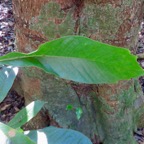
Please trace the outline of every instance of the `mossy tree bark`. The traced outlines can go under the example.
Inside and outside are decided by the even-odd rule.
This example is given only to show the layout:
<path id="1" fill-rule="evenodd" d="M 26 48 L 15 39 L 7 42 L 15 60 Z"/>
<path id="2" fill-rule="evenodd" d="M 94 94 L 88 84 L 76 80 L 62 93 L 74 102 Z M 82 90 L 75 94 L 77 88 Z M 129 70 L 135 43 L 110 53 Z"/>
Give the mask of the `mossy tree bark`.
<path id="1" fill-rule="evenodd" d="M 25 97 L 26 103 L 28 103 L 33 100 L 38 99 L 46 100 L 48 103 L 45 107 L 48 111 L 48 118 L 51 124 L 53 123 L 57 125 L 57 126 L 68 127 L 81 131 L 93 140 L 93 142 L 96 142 L 95 135 L 99 135 L 101 141 L 105 144 L 133 144 L 136 142 L 133 138 L 133 130 L 136 125 L 134 111 L 134 103 L 137 97 L 137 93 L 139 92 L 139 88 L 135 88 L 135 84 L 134 80 L 126 81 L 122 81 L 117 84 L 111 85 L 90 85 L 78 84 L 59 79 L 44 73 L 44 72 L 35 68 L 23 68 L 19 74 L 19 76 L 16 81 L 14 87 L 19 93 Z M 29 52 L 37 49 L 38 45 L 44 42 L 60 37 L 68 35 L 80 35 L 111 44 L 129 48 L 134 54 L 136 50 L 135 47 L 136 39 L 139 27 L 140 21 L 142 19 L 143 1 L 141 0 L 23 0 L 13 0 L 14 10 L 15 11 L 17 47 L 18 51 Z M 82 107 L 84 113 L 81 119 L 78 121 L 75 116 L 74 112 L 70 112 L 65 110 L 67 104 L 73 104 L 75 108 L 78 107 Z M 49 123 L 42 123 L 41 119 L 44 117 L 40 115 L 34 121 L 30 123 L 29 127 L 34 128 L 41 128 Z"/>

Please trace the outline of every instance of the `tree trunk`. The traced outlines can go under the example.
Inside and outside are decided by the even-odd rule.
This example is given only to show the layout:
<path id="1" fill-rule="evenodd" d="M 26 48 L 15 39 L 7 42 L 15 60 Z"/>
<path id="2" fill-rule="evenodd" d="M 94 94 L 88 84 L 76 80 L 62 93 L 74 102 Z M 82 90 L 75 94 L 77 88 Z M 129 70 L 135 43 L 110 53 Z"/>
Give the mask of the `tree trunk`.
<path id="1" fill-rule="evenodd" d="M 65 127 L 79 130 L 96 142 L 95 135 L 99 135 L 101 141 L 105 144 L 134 144 L 135 140 L 133 138 L 133 130 L 136 125 L 134 103 L 137 97 L 139 90 L 135 85 L 136 80 L 122 81 L 117 84 L 111 85 L 91 85 L 79 84 L 62 80 L 45 73 L 37 68 L 23 68 L 20 72 L 16 82 L 15 82 L 14 87 L 20 94 L 24 96 L 27 104 L 36 99 L 41 99 L 49 102 L 44 106 L 48 113 L 45 113 L 43 118 L 43 111 L 34 121 L 29 123 L 29 128 L 40 128 L 48 125 L 48 119 L 51 125 L 54 124 L 61 127 Z M 13 0 L 16 24 L 16 38 L 17 50 L 23 52 L 30 52 L 37 49 L 38 45 L 44 42 L 60 37 L 68 35 L 80 35 L 111 44 L 129 48 L 134 54 L 136 50 L 135 47 L 136 39 L 139 27 L 140 21 L 142 19 L 143 1 L 141 0 L 23 0 Z M 80 120 L 76 120 L 75 112 L 71 111 L 66 111 L 66 106 L 71 103 L 75 108 L 80 107 L 83 109 L 83 114 Z M 42 119 L 46 116 L 46 123 L 42 123 Z"/>

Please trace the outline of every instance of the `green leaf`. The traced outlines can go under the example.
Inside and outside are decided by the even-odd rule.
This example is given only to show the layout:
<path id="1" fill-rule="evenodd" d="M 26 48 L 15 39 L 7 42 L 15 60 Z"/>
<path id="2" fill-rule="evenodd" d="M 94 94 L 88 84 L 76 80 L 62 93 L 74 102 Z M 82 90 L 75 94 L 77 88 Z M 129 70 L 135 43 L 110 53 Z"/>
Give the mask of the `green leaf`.
<path id="1" fill-rule="evenodd" d="M 66 106 L 66 110 L 73 110 L 73 105 L 70 104 Z"/>
<path id="2" fill-rule="evenodd" d="M 30 120 L 35 116 L 36 116 L 36 115 L 44 105 L 45 103 L 45 102 L 37 100 L 38 101 L 34 101 L 32 102 L 24 108 L 14 116 L 14 117 L 7 125 L 14 128 L 18 128 L 20 127 Z"/>
<path id="3" fill-rule="evenodd" d="M 78 120 L 81 118 L 83 111 L 79 106 L 77 109 L 76 107 L 76 115 Z"/>
<path id="4" fill-rule="evenodd" d="M 92 143 L 86 136 L 81 133 L 80 132 L 68 129 L 65 129 L 53 127 L 49 127 L 39 130 L 35 130 L 27 132 L 24 134 L 28 133 L 27 136 L 29 136 L 32 140 L 38 144 L 92 144 Z"/>
<path id="5" fill-rule="evenodd" d="M 36 144 L 35 142 L 30 139 L 30 138 L 26 136 L 21 132 L 10 127 L 0 122 L 0 132 L 1 138 L 0 142 L 1 141 L 0 143 L 3 144 L 22 144 L 20 143 L 25 144 Z"/>
<path id="6" fill-rule="evenodd" d="M 18 68 L 17 67 L 7 66 L 2 66 L 0 69 L 0 102 L 2 102 L 6 96 L 12 85 L 15 79 L 18 72 Z"/>
<path id="7" fill-rule="evenodd" d="M 49 73 L 53 74 L 61 78 L 83 83 L 93 84 L 110 83 L 114 83 L 120 80 L 126 80 L 131 78 L 138 77 L 144 75 L 144 72 L 137 62 L 137 57 L 131 54 L 129 50 L 122 48 L 117 47 L 102 43 L 89 39 L 85 37 L 77 36 L 68 36 L 49 42 L 45 43 L 39 46 L 38 50 L 28 54 L 20 53 L 16 52 L 7 54 L 7 55 L 0 57 L 0 64 L 6 64 L 14 66 L 18 66 L 22 67 L 27 66 L 35 66 L 40 68 L 44 70 Z"/>
<path id="8" fill-rule="evenodd" d="M 1 143 L 4 144 L 40 144 L 92 144 L 92 143 L 89 138 L 88 138 L 80 132 L 68 129 L 65 129 L 53 127 L 51 126 L 43 129 L 37 130 L 27 131 L 23 133 L 18 131 L 18 130 L 13 129 L 10 127 L 2 123 L 0 123 L 0 134 L 2 138 Z"/>

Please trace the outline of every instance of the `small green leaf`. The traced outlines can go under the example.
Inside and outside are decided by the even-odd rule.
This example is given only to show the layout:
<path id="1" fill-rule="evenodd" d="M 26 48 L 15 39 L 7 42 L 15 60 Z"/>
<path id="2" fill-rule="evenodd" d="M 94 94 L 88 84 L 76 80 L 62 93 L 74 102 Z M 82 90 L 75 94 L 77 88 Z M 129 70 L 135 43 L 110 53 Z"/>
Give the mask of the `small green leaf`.
<path id="1" fill-rule="evenodd" d="M 18 68 L 17 67 L 7 66 L 4 66 L 0 67 L 0 102 L 2 102 L 6 96 L 12 86 L 13 83 L 15 79 L 18 72 Z"/>
<path id="2" fill-rule="evenodd" d="M 70 103 L 68 106 L 67 104 L 66 110 L 73 110 L 73 107 Z"/>
<path id="3" fill-rule="evenodd" d="M 76 109 L 76 114 L 78 121 L 80 119 L 83 113 L 83 110 L 79 107 L 77 108 Z"/>
<path id="4" fill-rule="evenodd" d="M 0 143 L 3 144 L 36 144 L 35 142 L 31 140 L 28 136 L 26 136 L 21 132 L 18 130 L 16 130 L 0 122 L 0 134 L 2 139 Z"/>
<path id="5" fill-rule="evenodd" d="M 37 142 L 37 144 L 92 144 L 92 143 L 89 138 L 88 138 L 83 134 L 77 131 L 76 131 L 69 129 L 65 129 L 53 127 L 48 127 L 40 130 L 36 130 L 25 132 L 26 135 L 30 137 L 33 141 Z"/>
<path id="6" fill-rule="evenodd" d="M 45 103 L 45 102 L 37 100 L 38 101 L 34 101 L 32 102 L 28 105 L 15 115 L 13 119 L 8 123 L 8 126 L 15 128 L 19 128 L 20 127 L 30 120 L 35 116 L 36 116 L 36 115 L 44 105 Z"/>

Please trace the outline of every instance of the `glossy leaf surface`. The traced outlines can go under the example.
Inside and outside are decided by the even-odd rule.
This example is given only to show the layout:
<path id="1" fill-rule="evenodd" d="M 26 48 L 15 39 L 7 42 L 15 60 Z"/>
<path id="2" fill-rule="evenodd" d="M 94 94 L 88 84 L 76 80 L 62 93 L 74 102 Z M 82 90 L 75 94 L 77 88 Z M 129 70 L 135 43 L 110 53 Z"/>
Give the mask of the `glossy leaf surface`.
<path id="1" fill-rule="evenodd" d="M 10 89 L 15 79 L 18 72 L 18 68 L 17 67 L 7 66 L 2 66 L 0 69 L 0 102 L 2 102 L 6 96 Z"/>
<path id="2" fill-rule="evenodd" d="M 0 58 L 0 64 L 6 64 L 14 66 L 18 66 L 22 67 L 29 66 L 35 66 L 40 68 L 44 70 L 49 73 L 53 74 L 61 78 L 71 80 L 82 83 L 94 84 L 109 83 L 114 83 L 120 80 L 126 80 L 131 78 L 138 77 L 144 75 L 144 72 L 137 62 L 137 57 L 131 54 L 129 50 L 122 48 L 120 48 L 92 40 L 85 37 L 77 36 L 68 36 L 49 42 L 45 43 L 39 46 L 38 50 L 28 54 L 20 53 L 16 52 L 8 54 Z"/>
<path id="3" fill-rule="evenodd" d="M 35 142 L 30 139 L 30 138 L 26 136 L 21 132 L 18 130 L 16 130 L 0 122 L 0 128 L 1 142 L 3 144 L 36 144 Z"/>
<path id="4" fill-rule="evenodd" d="M 20 127 L 30 120 L 35 116 L 36 116 L 36 114 L 40 111 L 43 106 L 44 106 L 45 102 L 37 100 L 38 101 L 34 101 L 32 102 L 16 114 L 12 120 L 8 123 L 9 126 L 13 128 L 18 128 Z"/>
<path id="5" fill-rule="evenodd" d="M 29 134 L 26 135 L 28 136 L 34 141 L 38 144 L 67 144 L 92 144 L 92 143 L 86 136 L 81 133 L 80 132 L 68 129 L 65 129 L 53 127 L 49 127 L 39 130 L 34 130 L 29 132 L 25 132 Z"/>
<path id="6" fill-rule="evenodd" d="M 21 144 L 19 143 L 26 144 L 92 144 L 92 142 L 86 136 L 81 133 L 80 132 L 69 129 L 65 129 L 53 127 L 47 127 L 43 129 L 37 130 L 27 131 L 23 133 L 17 130 L 13 129 L 10 127 L 2 123 L 0 123 L 0 132 L 2 139 L 1 137 L 1 142 L 3 142 L 3 144 Z"/>

